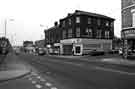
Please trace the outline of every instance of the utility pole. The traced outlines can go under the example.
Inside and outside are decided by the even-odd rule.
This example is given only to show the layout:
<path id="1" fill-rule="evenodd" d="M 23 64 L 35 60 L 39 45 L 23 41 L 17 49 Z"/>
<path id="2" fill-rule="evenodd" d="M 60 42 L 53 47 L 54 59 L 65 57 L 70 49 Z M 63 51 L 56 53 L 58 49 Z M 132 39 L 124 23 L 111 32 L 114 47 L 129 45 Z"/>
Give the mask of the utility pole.
<path id="1" fill-rule="evenodd" d="M 5 38 L 7 34 L 7 20 L 6 18 L 4 23 L 5 25 Z"/>

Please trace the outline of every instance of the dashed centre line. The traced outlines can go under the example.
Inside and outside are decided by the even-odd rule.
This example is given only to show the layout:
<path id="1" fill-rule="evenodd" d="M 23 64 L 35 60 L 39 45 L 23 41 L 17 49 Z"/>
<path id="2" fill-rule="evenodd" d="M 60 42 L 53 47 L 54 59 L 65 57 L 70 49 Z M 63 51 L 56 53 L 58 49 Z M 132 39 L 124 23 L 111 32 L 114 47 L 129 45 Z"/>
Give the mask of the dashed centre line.
<path id="1" fill-rule="evenodd" d="M 39 89 L 43 87 L 42 85 L 38 84 L 34 85 L 37 86 L 35 87 Z"/>
<path id="2" fill-rule="evenodd" d="M 52 86 L 52 84 L 48 82 L 44 84 L 47 86 L 50 87 Z"/>

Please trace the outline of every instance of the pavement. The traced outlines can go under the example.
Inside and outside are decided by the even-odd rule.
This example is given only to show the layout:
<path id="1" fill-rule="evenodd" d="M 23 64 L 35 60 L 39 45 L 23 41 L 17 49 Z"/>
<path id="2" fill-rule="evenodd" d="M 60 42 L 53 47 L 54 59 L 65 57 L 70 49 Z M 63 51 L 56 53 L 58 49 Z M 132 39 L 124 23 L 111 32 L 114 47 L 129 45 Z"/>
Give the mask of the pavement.
<path id="1" fill-rule="evenodd" d="M 30 69 L 27 69 L 23 64 L 18 61 L 17 60 L 15 56 L 16 55 L 14 55 L 10 53 L 11 54 L 9 54 L 5 57 L 4 61 L 0 66 L 0 82 L 2 82 L 6 81 L 11 80 L 22 77 L 28 74 L 30 74 L 31 70 L 30 72 Z"/>

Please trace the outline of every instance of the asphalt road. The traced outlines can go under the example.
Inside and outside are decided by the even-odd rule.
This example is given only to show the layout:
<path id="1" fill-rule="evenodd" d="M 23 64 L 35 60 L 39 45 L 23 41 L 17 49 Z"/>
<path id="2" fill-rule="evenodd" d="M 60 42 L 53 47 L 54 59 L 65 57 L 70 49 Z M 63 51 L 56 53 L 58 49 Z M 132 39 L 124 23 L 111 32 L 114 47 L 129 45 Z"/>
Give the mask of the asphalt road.
<path id="1" fill-rule="evenodd" d="M 58 89 L 135 89 L 135 74 L 134 65 L 133 67 L 113 65 L 99 62 L 92 62 L 80 61 L 79 59 L 75 61 L 74 60 L 74 59 L 67 60 L 63 59 L 63 60 L 61 59 L 49 56 L 42 56 L 24 55 L 19 55 L 20 59 L 26 62 L 34 68 L 35 71 L 36 69 L 39 73 L 41 75 L 45 78 L 49 79 L 49 81 L 56 85 Z"/>

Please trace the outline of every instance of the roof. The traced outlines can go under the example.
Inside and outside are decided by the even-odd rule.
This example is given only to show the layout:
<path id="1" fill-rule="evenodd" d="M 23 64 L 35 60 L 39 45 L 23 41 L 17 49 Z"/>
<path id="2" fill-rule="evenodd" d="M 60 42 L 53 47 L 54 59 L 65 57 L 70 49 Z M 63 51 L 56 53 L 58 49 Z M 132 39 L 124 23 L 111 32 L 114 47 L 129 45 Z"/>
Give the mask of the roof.
<path id="1" fill-rule="evenodd" d="M 112 20 L 116 20 L 115 19 L 107 16 L 95 13 L 88 12 L 79 10 L 75 10 L 75 12 L 71 14 L 71 12 L 67 17 L 63 18 L 64 20 L 65 19 L 74 15 L 86 15 L 96 17 L 108 19 Z M 61 19 L 61 20 L 62 20 L 63 19 Z"/>

